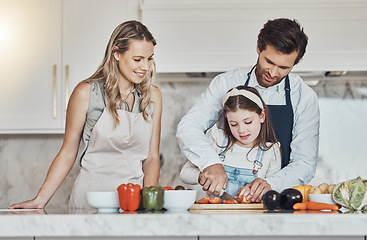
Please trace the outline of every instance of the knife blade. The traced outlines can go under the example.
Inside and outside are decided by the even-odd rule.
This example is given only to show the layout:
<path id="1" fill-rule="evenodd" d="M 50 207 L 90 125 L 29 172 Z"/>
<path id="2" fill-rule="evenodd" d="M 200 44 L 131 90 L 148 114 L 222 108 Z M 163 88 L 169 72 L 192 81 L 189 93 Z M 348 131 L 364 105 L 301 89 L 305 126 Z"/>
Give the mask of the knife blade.
<path id="1" fill-rule="evenodd" d="M 223 191 L 220 196 L 222 200 L 227 200 L 234 199 L 234 197 L 226 192 L 224 191 Z"/>

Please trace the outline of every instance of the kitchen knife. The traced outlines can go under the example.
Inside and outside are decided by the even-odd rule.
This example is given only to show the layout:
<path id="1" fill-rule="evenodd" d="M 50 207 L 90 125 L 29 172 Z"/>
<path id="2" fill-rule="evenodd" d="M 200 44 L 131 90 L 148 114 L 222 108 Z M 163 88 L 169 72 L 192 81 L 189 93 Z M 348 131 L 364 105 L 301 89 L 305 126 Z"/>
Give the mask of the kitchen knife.
<path id="1" fill-rule="evenodd" d="M 220 196 L 222 200 L 227 200 L 234 199 L 234 197 L 226 192 L 224 191 L 220 193 Z"/>

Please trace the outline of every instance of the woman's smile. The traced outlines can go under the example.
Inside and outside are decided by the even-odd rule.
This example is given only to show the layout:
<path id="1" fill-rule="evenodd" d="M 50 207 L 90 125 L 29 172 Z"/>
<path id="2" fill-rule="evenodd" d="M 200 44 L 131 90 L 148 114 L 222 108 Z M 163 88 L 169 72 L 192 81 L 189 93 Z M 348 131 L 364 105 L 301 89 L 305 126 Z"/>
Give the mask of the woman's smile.
<path id="1" fill-rule="evenodd" d="M 137 71 L 133 72 L 140 78 L 144 78 L 145 77 L 145 73 L 147 72 L 135 72 Z"/>

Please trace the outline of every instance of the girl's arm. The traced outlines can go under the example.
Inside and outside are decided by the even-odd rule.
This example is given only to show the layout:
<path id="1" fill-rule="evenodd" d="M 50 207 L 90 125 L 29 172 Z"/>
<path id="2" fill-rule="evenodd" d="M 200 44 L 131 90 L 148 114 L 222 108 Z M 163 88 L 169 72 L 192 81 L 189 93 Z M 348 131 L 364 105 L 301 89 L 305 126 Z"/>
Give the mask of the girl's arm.
<path id="1" fill-rule="evenodd" d="M 89 104 L 90 88 L 89 83 L 80 83 L 73 92 L 70 98 L 66 114 L 66 122 L 64 139 L 63 144 L 59 152 L 51 164 L 44 182 L 40 188 L 38 193 L 34 199 L 23 202 L 10 206 L 9 209 L 20 208 L 44 208 L 62 183 L 71 169 L 75 161 L 78 151 L 80 140 L 88 109 Z"/>
<path id="2" fill-rule="evenodd" d="M 159 150 L 161 130 L 161 126 L 162 104 L 162 96 L 160 91 L 158 87 L 152 87 L 152 99 L 154 103 L 154 111 L 152 116 L 153 124 L 152 134 L 150 142 L 148 157 L 144 160 L 143 164 L 144 180 L 144 186 L 154 186 L 158 185 L 160 170 L 160 161 Z"/>

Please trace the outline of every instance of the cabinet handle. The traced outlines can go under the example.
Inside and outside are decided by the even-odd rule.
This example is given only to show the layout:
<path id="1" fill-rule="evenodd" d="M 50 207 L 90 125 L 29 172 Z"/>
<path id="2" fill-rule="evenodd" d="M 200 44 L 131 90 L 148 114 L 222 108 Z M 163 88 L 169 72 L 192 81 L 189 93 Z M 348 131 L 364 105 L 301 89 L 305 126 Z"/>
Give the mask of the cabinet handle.
<path id="1" fill-rule="evenodd" d="M 56 119 L 56 65 L 53 65 L 53 118 Z"/>
<path id="2" fill-rule="evenodd" d="M 69 95 L 69 65 L 66 65 L 65 68 L 65 111 L 67 110 Z"/>

